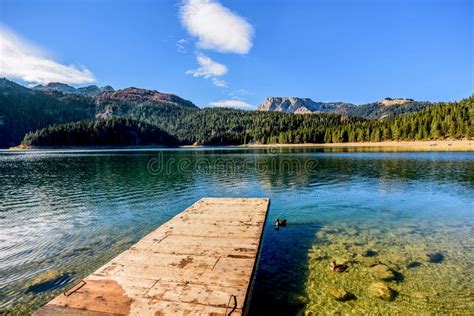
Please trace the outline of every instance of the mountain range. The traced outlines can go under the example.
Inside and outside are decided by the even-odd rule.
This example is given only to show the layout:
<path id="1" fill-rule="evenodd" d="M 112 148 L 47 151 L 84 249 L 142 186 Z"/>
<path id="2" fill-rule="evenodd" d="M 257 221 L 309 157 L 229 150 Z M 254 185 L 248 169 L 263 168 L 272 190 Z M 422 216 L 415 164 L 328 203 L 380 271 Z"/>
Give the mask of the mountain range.
<path id="1" fill-rule="evenodd" d="M 68 85 L 60 83 L 52 83 L 36 86 L 31 89 L 18 84 L 3 77 L 0 81 L 0 147 L 8 147 L 18 145 L 26 133 L 55 124 L 59 124 L 106 117 L 127 115 L 133 111 L 144 113 L 150 112 L 155 108 L 178 108 L 199 109 L 192 102 L 171 94 L 163 93 L 153 90 L 141 89 L 133 87 L 115 91 L 112 87 L 106 86 L 99 88 L 95 86 L 89 86 L 77 89 Z"/>
<path id="2" fill-rule="evenodd" d="M 350 103 L 338 102 L 315 102 L 309 98 L 287 97 L 269 97 L 264 100 L 262 104 L 257 107 L 256 111 L 277 111 L 289 113 L 297 113 L 301 114 L 310 113 L 336 113 L 341 114 L 346 113 L 348 109 L 354 105 Z"/>
<path id="3" fill-rule="evenodd" d="M 276 111 L 280 112 L 301 114 L 316 113 L 326 113 L 343 114 L 371 119 L 383 119 L 420 110 L 431 103 L 428 102 L 422 102 L 411 99 L 403 98 L 387 98 L 367 104 L 358 105 L 346 102 L 328 102 L 314 101 L 310 98 L 288 97 L 268 97 L 255 109 L 258 111 Z M 93 85 L 77 88 L 61 83 L 50 83 L 46 85 L 36 85 L 32 90 L 48 93 L 60 92 L 64 94 L 77 94 L 92 97 L 99 101 L 99 104 L 109 103 L 114 100 L 141 102 L 154 101 L 186 106 L 195 107 L 195 105 L 188 101 L 171 94 L 162 93 L 152 90 L 143 89 L 132 87 L 116 91 L 109 85 L 100 87 Z M 106 117 L 111 114 L 111 108 L 104 108 L 101 113 L 98 113 L 98 117 Z"/>
<path id="4" fill-rule="evenodd" d="M 287 97 L 268 97 L 257 107 L 256 111 L 276 111 L 288 113 L 304 114 L 311 113 L 328 113 L 341 114 L 366 118 L 369 119 L 383 119 L 420 110 L 431 103 L 416 101 L 412 99 L 400 98 L 387 98 L 367 104 L 357 105 L 345 102 L 317 102 L 309 98 Z"/>
<path id="5" fill-rule="evenodd" d="M 237 144 L 258 134 L 258 142 L 274 141 L 280 133 L 288 133 L 290 139 L 296 137 L 290 132 L 310 125 L 301 131 L 301 141 L 305 142 L 311 139 L 319 140 L 312 131 L 320 128 L 365 120 L 374 120 L 381 121 L 424 109 L 435 104 L 427 102 L 421 102 L 410 99 L 397 99 L 387 98 L 367 104 L 359 105 L 343 102 L 317 102 L 308 98 L 286 97 L 269 97 L 254 111 L 250 111 L 216 108 L 200 108 L 190 101 L 173 94 L 133 87 L 115 90 L 110 86 L 98 87 L 94 85 L 78 88 L 60 83 L 51 83 L 28 88 L 4 78 L 0 80 L 0 148 L 18 145 L 27 133 L 55 125 L 83 121 L 119 117 L 127 117 L 137 121 L 155 125 L 183 143 L 196 142 L 222 144 L 226 139 L 232 143 Z M 252 136 L 247 134 L 250 130 L 254 131 Z M 77 128 L 83 125 L 73 125 Z M 258 123 L 265 126 L 258 127 Z"/>
<path id="6" fill-rule="evenodd" d="M 77 94 L 93 96 L 101 93 L 102 92 L 112 92 L 115 90 L 111 86 L 107 85 L 100 88 L 95 85 L 84 86 L 86 87 L 75 88 L 66 84 L 55 82 L 45 85 L 38 85 L 33 87 L 33 90 L 47 92 L 61 92 L 65 94 Z"/>

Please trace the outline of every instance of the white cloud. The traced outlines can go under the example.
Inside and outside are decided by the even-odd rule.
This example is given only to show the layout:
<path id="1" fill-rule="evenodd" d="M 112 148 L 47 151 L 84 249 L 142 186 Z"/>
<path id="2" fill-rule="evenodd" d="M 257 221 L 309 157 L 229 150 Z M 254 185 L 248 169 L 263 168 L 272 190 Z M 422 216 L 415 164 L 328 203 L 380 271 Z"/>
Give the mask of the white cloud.
<path id="1" fill-rule="evenodd" d="M 215 107 L 226 107 L 242 109 L 253 109 L 256 107 L 255 106 L 250 104 L 243 101 L 237 100 L 224 100 L 220 101 L 212 102 L 208 105 Z"/>
<path id="2" fill-rule="evenodd" d="M 216 78 L 223 75 L 227 73 L 227 67 L 223 64 L 214 61 L 206 55 L 202 54 L 196 55 L 196 60 L 200 66 L 196 69 L 192 69 L 185 72 L 187 75 L 191 75 L 194 77 L 203 77 L 206 79 L 211 79 L 212 83 L 219 87 L 227 87 L 227 83 L 224 80 Z"/>
<path id="3" fill-rule="evenodd" d="M 245 54 L 249 52 L 252 46 L 252 41 L 254 34 L 254 29 L 245 19 L 234 13 L 226 7 L 219 3 L 213 0 L 185 0 L 180 10 L 180 14 L 181 22 L 189 33 L 198 38 L 198 47 L 204 49 L 209 49 L 221 52 L 227 52 L 241 54 Z"/>
<path id="4" fill-rule="evenodd" d="M 177 41 L 176 46 L 178 52 L 181 53 L 186 54 L 187 52 L 187 45 L 189 44 L 188 40 L 184 39 L 181 39 Z"/>
<path id="5" fill-rule="evenodd" d="M 224 65 L 214 61 L 206 55 L 202 54 L 198 54 L 196 57 L 197 62 L 201 66 L 196 69 L 186 71 L 186 74 L 190 74 L 194 77 L 203 77 L 207 79 L 212 77 L 221 76 L 227 73 L 227 67 Z"/>
<path id="6" fill-rule="evenodd" d="M 246 96 L 250 95 L 254 94 L 253 93 L 244 89 L 239 89 L 239 90 L 232 92 L 231 91 L 228 95 L 231 99 L 236 100 L 243 100 Z"/>
<path id="7" fill-rule="evenodd" d="M 215 77 L 211 79 L 211 81 L 215 86 L 225 88 L 228 86 L 226 81 L 221 79 L 215 78 Z"/>
<path id="8" fill-rule="evenodd" d="M 73 65 L 64 65 L 44 56 L 40 50 L 19 37 L 12 32 L 0 26 L 0 76 L 18 79 L 32 83 L 38 83 L 59 82 L 72 84 L 79 83 L 88 83 L 96 81 L 93 75 L 87 68 L 79 68 Z"/>

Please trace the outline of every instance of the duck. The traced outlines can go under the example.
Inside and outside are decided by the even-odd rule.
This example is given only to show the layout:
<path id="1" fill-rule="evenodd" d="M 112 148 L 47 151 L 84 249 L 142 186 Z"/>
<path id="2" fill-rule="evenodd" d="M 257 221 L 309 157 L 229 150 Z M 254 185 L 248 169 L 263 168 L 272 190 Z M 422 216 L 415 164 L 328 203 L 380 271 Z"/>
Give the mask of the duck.
<path id="1" fill-rule="evenodd" d="M 287 222 L 287 220 L 285 219 L 281 219 L 277 218 L 275 222 L 276 227 L 285 226 L 286 226 Z"/>
<path id="2" fill-rule="evenodd" d="M 336 264 L 336 261 L 332 261 L 330 264 L 330 270 L 337 272 L 343 272 L 347 271 L 348 267 L 347 265 L 343 264 Z"/>

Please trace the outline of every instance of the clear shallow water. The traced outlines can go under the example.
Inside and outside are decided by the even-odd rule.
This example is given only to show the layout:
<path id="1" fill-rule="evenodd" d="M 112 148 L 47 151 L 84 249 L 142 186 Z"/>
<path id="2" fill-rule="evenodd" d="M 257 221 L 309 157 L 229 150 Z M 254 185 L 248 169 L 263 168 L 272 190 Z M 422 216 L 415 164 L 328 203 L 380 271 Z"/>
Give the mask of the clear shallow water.
<path id="1" fill-rule="evenodd" d="M 251 307 L 251 314 L 296 314 L 301 308 L 299 295 L 305 297 L 307 311 L 317 313 L 332 311 L 356 313 L 375 306 L 383 313 L 392 310 L 417 312 L 426 310 L 426 306 L 435 306 L 437 311 L 453 310 L 453 305 L 460 305 L 459 297 L 463 298 L 462 312 L 473 312 L 474 194 L 474 153 L 422 153 L 345 152 L 340 150 L 307 148 L 275 149 L 232 149 L 217 149 L 122 151 L 89 152 L 85 151 L 11 153 L 0 151 L 0 311 L 28 312 L 38 307 L 106 262 L 177 213 L 204 196 L 224 196 L 271 197 L 272 203 L 265 231 Z M 391 303 L 366 296 L 366 288 L 374 281 L 357 255 L 355 247 L 366 247 L 376 251 L 378 260 L 404 276 L 403 280 L 385 282 L 400 294 Z M 389 255 L 404 256 L 415 262 L 427 251 L 441 251 L 446 259 L 438 264 L 422 262 L 417 270 L 392 264 Z M 349 272 L 336 275 L 326 267 L 333 256 L 351 260 Z M 330 287 L 343 287 L 358 298 L 347 302 L 336 302 L 327 293 Z M 276 231 L 271 223 L 277 217 L 289 219 L 289 226 Z M 427 279 L 446 290 L 431 291 L 426 289 Z"/>

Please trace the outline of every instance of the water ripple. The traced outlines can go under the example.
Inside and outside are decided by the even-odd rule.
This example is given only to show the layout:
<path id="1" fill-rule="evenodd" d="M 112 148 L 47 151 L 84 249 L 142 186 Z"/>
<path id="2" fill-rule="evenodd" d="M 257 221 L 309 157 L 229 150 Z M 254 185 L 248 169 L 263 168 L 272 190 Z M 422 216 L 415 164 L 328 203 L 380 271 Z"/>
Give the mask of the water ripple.
<path id="1" fill-rule="evenodd" d="M 306 148 L 273 153 L 266 150 L 216 149 L 212 150 L 96 151 L 35 152 L 19 153 L 0 152 L 0 313 L 14 310 L 29 313 L 71 284 L 86 276 L 177 213 L 203 196 L 228 196 L 269 197 L 273 200 L 268 221 L 278 217 L 287 217 L 290 223 L 288 229 L 275 232 L 270 224 L 265 231 L 263 253 L 254 296 L 259 303 L 254 303 L 252 308 L 258 312 L 265 311 L 265 306 L 278 306 L 293 291 L 303 290 L 307 253 L 319 228 L 326 224 L 343 220 L 356 224 L 375 217 L 387 222 L 417 220 L 421 229 L 430 225 L 433 218 L 449 223 L 472 215 L 474 183 L 472 179 L 474 156 L 469 153 L 426 153 L 402 154 L 326 153 Z M 175 165 L 166 173 L 155 175 L 148 171 L 148 161 L 161 153 L 165 161 L 186 159 L 192 163 L 189 169 L 179 171 Z M 282 161 L 294 160 L 302 165 L 309 160 L 318 162 L 315 170 L 291 170 L 279 167 Z M 200 158 L 208 160 L 211 169 L 199 171 L 194 164 Z M 223 160 L 231 162 L 235 169 L 222 170 L 212 163 Z M 275 284 L 275 280 L 282 269 L 293 271 L 292 276 Z M 285 257 L 276 255 L 275 247 L 287 249 Z M 414 304 L 409 297 L 400 296 L 401 304 Z M 464 250 L 472 251 L 472 242 L 461 243 Z M 256 169 L 258 164 L 269 168 Z M 473 230 L 465 233 L 472 237 Z"/>

